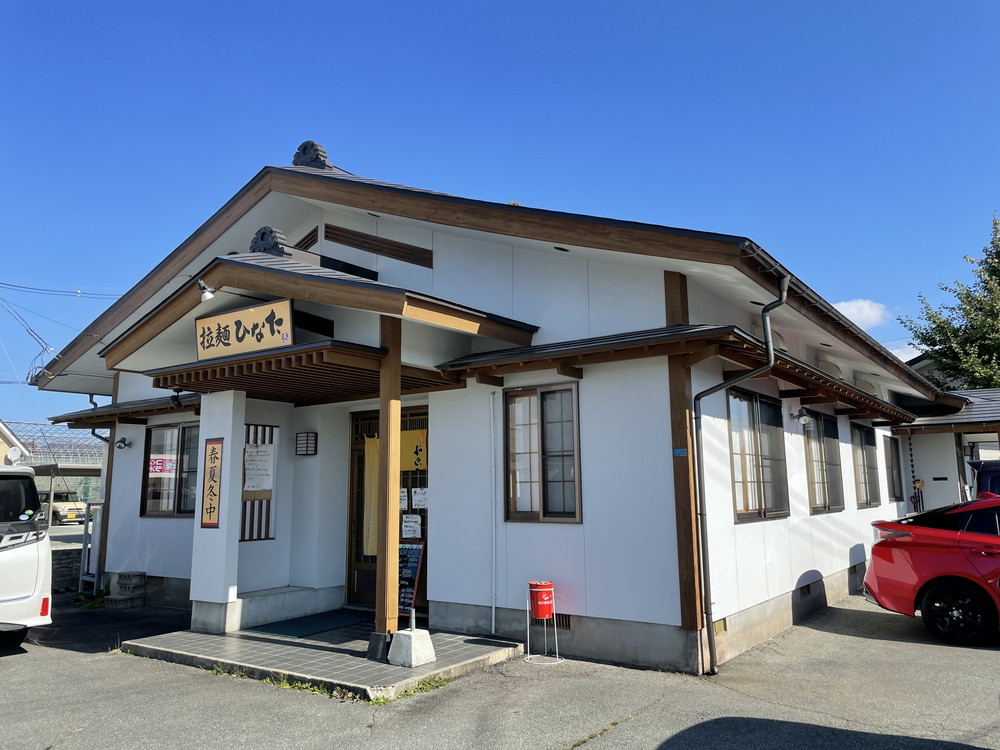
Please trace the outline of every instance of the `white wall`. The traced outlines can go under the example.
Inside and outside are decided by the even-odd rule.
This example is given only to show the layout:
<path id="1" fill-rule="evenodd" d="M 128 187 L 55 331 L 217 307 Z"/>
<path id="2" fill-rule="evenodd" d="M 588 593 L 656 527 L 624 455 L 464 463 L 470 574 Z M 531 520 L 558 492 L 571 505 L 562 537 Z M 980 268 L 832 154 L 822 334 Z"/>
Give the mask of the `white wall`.
<path id="1" fill-rule="evenodd" d="M 955 435 L 948 433 L 941 434 L 915 434 L 912 439 L 913 460 L 916 473 L 915 479 L 922 479 L 925 483 L 923 491 L 924 510 L 947 506 L 962 501 L 959 485 L 964 479 L 959 472 L 955 444 Z M 904 464 L 907 463 L 908 453 L 905 438 L 902 447 Z"/>
<path id="2" fill-rule="evenodd" d="M 346 580 L 346 559 L 345 542 L 348 538 L 350 423 L 348 405 L 328 405 L 293 410 L 294 428 L 287 432 L 311 431 L 317 433 L 317 454 L 313 456 L 294 456 L 290 461 L 294 474 L 294 499 L 290 530 L 292 540 L 289 585 L 316 588 L 345 585 Z"/>
<path id="3" fill-rule="evenodd" d="M 877 439 L 881 505 L 873 508 L 857 508 L 849 419 L 838 418 L 845 507 L 843 511 L 814 515 L 810 514 L 802 427 L 789 415 L 800 407 L 796 400 L 784 400 L 785 442 L 790 513 L 788 517 L 735 523 L 726 399 L 724 392 L 704 399 L 704 429 L 710 558 L 714 617 L 719 619 L 781 595 L 862 562 L 868 557 L 874 536 L 871 521 L 898 517 L 906 512 L 902 504 L 888 503 L 886 463 L 880 430 Z M 695 367 L 694 388 L 695 392 L 721 380 L 721 372 L 711 364 Z M 774 395 L 775 387 L 763 381 L 752 381 L 753 385 L 743 384 L 744 388 Z"/>
<path id="4" fill-rule="evenodd" d="M 109 513 L 109 525 L 106 567 L 107 572 L 142 571 L 151 576 L 191 578 L 192 527 L 194 522 L 192 518 L 156 518 L 140 516 L 142 486 L 144 470 L 146 427 L 141 425 L 117 425 L 115 436 L 130 441 L 131 447 L 124 449 L 111 448 L 114 452 Z M 154 417 L 149 420 L 149 426 L 178 423 L 176 418 Z M 189 413 L 184 417 L 191 421 Z"/>
<path id="5" fill-rule="evenodd" d="M 673 624 L 680 623 L 677 572 L 666 360 L 662 358 L 588 367 L 579 387 L 582 524 L 504 522 L 502 394 L 491 401 L 492 388 L 470 385 L 466 390 L 430 394 L 430 507 L 428 557 L 428 595 L 431 600 L 489 605 L 491 586 L 491 518 L 496 519 L 498 607 L 523 608 L 529 581 L 541 578 L 556 582 L 557 611 L 589 616 Z M 507 378 L 507 386 L 539 385 L 565 381 L 548 372 Z M 493 507 L 490 446 L 491 408 L 494 414 L 496 503 Z"/>
<path id="6" fill-rule="evenodd" d="M 160 397 L 166 397 L 170 395 L 170 391 L 154 388 L 152 384 L 152 379 L 139 373 L 123 372 L 119 374 L 117 402 L 125 402 Z"/>
<path id="7" fill-rule="evenodd" d="M 293 409 L 290 404 L 252 400 L 247 400 L 246 423 L 275 426 L 275 460 L 272 496 L 271 534 L 274 539 L 239 543 L 238 570 L 238 589 L 240 593 L 288 586 L 290 581 L 290 552 L 292 544 L 293 514 L 297 509 L 294 491 L 294 431 L 289 427 Z"/>

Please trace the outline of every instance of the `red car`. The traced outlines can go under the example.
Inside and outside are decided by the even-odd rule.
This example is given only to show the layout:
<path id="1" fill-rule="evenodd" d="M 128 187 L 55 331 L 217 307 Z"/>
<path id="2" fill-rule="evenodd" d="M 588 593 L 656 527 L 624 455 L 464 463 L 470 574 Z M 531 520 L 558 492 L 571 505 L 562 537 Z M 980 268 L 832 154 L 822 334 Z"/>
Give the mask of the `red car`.
<path id="1" fill-rule="evenodd" d="M 996 636 L 1000 625 L 1000 496 L 983 492 L 977 500 L 908 516 L 894 521 L 878 521 L 873 523 L 881 539 L 872 546 L 871 561 L 864 578 L 865 596 L 885 609 L 912 616 L 919 610 L 926 627 L 939 639 L 950 644 L 974 644 Z"/>

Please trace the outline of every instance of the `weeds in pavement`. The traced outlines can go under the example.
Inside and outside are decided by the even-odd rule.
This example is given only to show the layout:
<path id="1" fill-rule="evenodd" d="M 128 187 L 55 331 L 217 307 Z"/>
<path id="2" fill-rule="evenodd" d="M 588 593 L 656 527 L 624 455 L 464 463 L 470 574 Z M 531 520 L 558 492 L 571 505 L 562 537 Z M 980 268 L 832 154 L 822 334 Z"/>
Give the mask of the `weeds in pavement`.
<path id="1" fill-rule="evenodd" d="M 590 741 L 600 737 L 609 732 L 623 722 L 615 721 L 602 729 L 577 742 L 570 747 L 571 750 L 581 747 Z M 627 721 L 633 718 L 631 715 L 626 715 L 622 721 Z"/>
<path id="2" fill-rule="evenodd" d="M 380 696 L 369 701 L 370 705 L 383 706 L 393 701 L 398 699 L 411 697 L 419 693 L 429 692 L 437 689 L 451 682 L 451 678 L 445 678 L 434 676 L 430 676 L 419 681 L 416 687 L 402 692 L 391 698 L 390 697 Z"/>
<path id="3" fill-rule="evenodd" d="M 220 663 L 215 663 L 211 669 L 205 670 L 212 675 L 227 675 L 234 678 L 244 679 L 248 679 L 250 676 L 246 667 L 239 666 L 235 667 L 228 667 Z"/>

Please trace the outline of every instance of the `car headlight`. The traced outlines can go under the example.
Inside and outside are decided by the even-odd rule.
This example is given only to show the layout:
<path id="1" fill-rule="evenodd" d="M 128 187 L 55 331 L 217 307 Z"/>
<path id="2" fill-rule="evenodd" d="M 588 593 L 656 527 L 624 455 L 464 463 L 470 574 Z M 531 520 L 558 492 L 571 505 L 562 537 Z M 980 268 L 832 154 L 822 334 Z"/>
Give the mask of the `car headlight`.
<path id="1" fill-rule="evenodd" d="M 65 512 L 67 509 L 68 508 L 64 505 L 57 506 L 57 508 L 60 512 Z"/>

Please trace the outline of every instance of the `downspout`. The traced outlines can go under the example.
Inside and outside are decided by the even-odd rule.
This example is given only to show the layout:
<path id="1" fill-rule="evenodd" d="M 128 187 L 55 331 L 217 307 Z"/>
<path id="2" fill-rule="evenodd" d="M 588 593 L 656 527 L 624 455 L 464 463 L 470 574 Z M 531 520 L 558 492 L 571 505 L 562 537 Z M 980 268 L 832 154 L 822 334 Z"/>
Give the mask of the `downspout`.
<path id="1" fill-rule="evenodd" d="M 496 423 L 495 406 L 497 393 L 494 389 L 490 394 L 491 452 L 492 501 L 491 506 L 491 561 L 491 634 L 496 635 L 496 577 L 497 573 L 496 552 L 497 486 L 496 430 Z"/>
<path id="2" fill-rule="evenodd" d="M 700 543 L 700 580 L 703 600 L 702 605 L 704 621 L 707 633 L 709 654 L 709 667 L 706 673 L 712 675 L 718 674 L 718 660 L 712 608 L 711 582 L 709 566 L 707 513 L 705 498 L 705 472 L 703 451 L 702 414 L 701 402 L 705 397 L 767 372 L 774 366 L 775 358 L 769 313 L 786 302 L 790 277 L 784 275 L 779 282 L 779 298 L 763 307 L 761 317 L 764 334 L 763 338 L 767 358 L 765 364 L 731 379 L 723 381 L 698 393 L 693 399 L 696 464 L 696 491 L 697 521 Z"/>
<path id="3" fill-rule="evenodd" d="M 91 430 L 92 436 L 102 441 L 107 444 L 110 443 L 110 439 L 98 434 L 96 428 Z M 90 403 L 95 409 L 98 408 L 98 405 L 94 399 L 94 394 L 88 394 L 88 398 Z"/>

